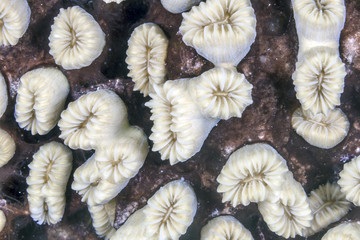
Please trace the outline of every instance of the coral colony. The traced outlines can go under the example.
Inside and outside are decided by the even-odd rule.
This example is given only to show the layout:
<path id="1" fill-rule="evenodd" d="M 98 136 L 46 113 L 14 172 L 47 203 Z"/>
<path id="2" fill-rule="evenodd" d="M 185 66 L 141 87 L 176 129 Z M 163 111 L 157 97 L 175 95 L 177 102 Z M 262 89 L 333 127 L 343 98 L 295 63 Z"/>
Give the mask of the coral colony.
<path id="1" fill-rule="evenodd" d="M 146 205 L 134 212 L 120 228 L 115 229 L 114 225 L 116 202 L 115 198 L 142 167 L 149 150 L 147 137 L 141 129 L 129 124 L 126 105 L 114 91 L 102 89 L 87 93 L 69 104 L 64 111 L 65 102 L 70 90 L 68 80 L 62 72 L 55 67 L 33 69 L 21 77 L 15 104 L 15 118 L 19 126 L 33 134 L 45 135 L 58 124 L 61 132 L 60 137 L 65 143 L 51 142 L 43 145 L 34 155 L 29 167 L 27 195 L 31 217 L 39 224 L 55 224 L 62 220 L 66 203 L 65 193 L 72 166 L 72 149 L 94 150 L 94 154 L 75 170 L 71 187 L 88 206 L 94 228 L 99 237 L 115 240 L 122 239 L 179 239 L 192 223 L 197 210 L 197 196 L 189 182 L 184 180 L 174 180 L 163 186 L 149 198 Z M 153 143 L 152 150 L 160 153 L 162 160 L 168 160 L 171 165 L 186 161 L 199 152 L 210 131 L 222 119 L 226 120 L 232 117 L 241 117 L 247 106 L 253 103 L 251 92 L 253 87 L 242 73 L 237 72 L 236 67 L 249 51 L 256 36 L 256 18 L 250 0 L 209 0 L 202 2 L 198 0 L 175 1 L 161 0 L 164 8 L 173 13 L 182 13 L 183 19 L 179 31 L 185 44 L 195 49 L 198 54 L 216 66 L 194 78 L 168 80 L 166 76 L 166 58 L 169 41 L 161 28 L 154 23 L 145 23 L 135 28 L 128 41 L 126 62 L 130 71 L 128 75 L 135 83 L 134 90 L 151 97 L 145 105 L 151 109 L 152 132 L 149 138 Z M 347 163 L 340 175 L 339 184 L 329 182 L 312 191 L 308 197 L 300 183 L 295 180 L 284 158 L 268 143 L 252 143 L 238 149 L 232 153 L 217 177 L 217 192 L 222 195 L 222 202 L 230 202 L 233 207 L 257 202 L 259 210 L 270 230 L 282 237 L 309 236 L 337 221 L 349 211 L 351 202 L 360 206 L 360 156 Z M 339 54 L 339 37 L 345 21 L 345 6 L 343 0 L 292 0 L 299 42 L 298 60 L 293 77 L 297 97 L 302 106 L 292 114 L 292 128 L 310 144 L 325 149 L 334 147 L 345 138 L 349 129 L 349 121 L 343 112 L 338 108 L 344 87 L 345 69 Z M 50 53 L 57 64 L 66 70 L 79 69 L 90 65 L 101 53 L 105 45 L 105 35 L 100 26 L 90 14 L 78 6 L 60 10 L 54 20 L 49 38 Z M 1 0 L 0 5 L 0 45 L 16 45 L 27 29 L 30 19 L 30 9 L 26 0 Z M 205 224 L 201 231 L 201 239 L 253 239 L 251 233 L 233 215 L 215 217 Z M 357 239 L 360 234 L 360 224 L 355 222 L 345 222 L 329 230 L 322 239 Z M 15 154 L 15 144 L 11 136 L 5 131 L 0 129 L 0 167 L 6 164 Z M 6 80 L 0 73 L 0 118 L 5 111 L 8 103 Z M 0 210 L 0 232 L 6 224 L 6 214 Z M 122 4 L 122 0 L 104 0 L 104 2 Z"/>

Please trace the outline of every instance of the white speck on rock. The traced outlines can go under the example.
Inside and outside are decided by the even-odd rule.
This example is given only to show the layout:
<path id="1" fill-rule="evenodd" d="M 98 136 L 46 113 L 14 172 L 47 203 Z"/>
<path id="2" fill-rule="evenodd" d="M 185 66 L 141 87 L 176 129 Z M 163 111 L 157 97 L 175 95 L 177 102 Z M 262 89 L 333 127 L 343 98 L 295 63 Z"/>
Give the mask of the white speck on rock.
<path id="1" fill-rule="evenodd" d="M 9 83 L 9 89 L 11 98 L 14 99 L 17 93 L 17 89 L 19 88 L 20 80 L 18 79 L 16 80 L 12 79 L 9 75 L 8 79 Z"/>
<path id="2" fill-rule="evenodd" d="M 267 59 L 267 57 L 263 55 L 261 56 L 260 57 L 260 62 L 262 63 L 266 63 Z"/>
<path id="3" fill-rule="evenodd" d="M 224 149 L 224 153 L 226 153 L 222 155 L 225 157 L 227 157 L 235 150 L 235 146 L 230 146 L 232 145 L 228 146 L 225 146 Z"/>
<path id="4" fill-rule="evenodd" d="M 121 217 L 117 219 L 117 223 L 118 222 L 121 224 L 125 222 L 131 214 L 135 212 L 138 208 L 138 203 L 136 202 L 131 202 L 131 203 L 127 205 L 128 206 L 124 209 L 125 210 L 121 212 L 124 213 L 119 216 Z"/>
<path id="5" fill-rule="evenodd" d="M 219 215 L 219 210 L 217 209 L 215 209 L 211 214 L 211 215 L 209 216 L 214 217 Z"/>
<path id="6" fill-rule="evenodd" d="M 356 153 L 360 153 L 360 147 L 357 147 L 355 151 Z"/>
<path id="7" fill-rule="evenodd" d="M 344 38 L 343 45 L 343 55 L 346 61 L 354 66 L 355 68 L 360 69 L 360 32 L 356 32 L 355 34 L 350 34 L 352 35 L 345 39 Z"/>

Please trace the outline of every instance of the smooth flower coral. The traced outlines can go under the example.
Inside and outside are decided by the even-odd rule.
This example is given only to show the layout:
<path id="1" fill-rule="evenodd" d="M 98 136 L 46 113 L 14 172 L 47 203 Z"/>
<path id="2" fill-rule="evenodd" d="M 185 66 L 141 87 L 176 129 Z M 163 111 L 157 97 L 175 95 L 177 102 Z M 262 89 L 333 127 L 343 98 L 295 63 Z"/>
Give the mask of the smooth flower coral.
<path id="1" fill-rule="evenodd" d="M 296 182 L 293 178 L 291 172 L 284 178 L 282 190 L 273 193 L 275 197 L 269 197 L 266 201 L 258 203 L 259 210 L 271 231 L 285 238 L 293 238 L 297 235 L 302 235 L 302 231 L 306 228 L 311 226 L 313 218 L 308 199 L 306 194 L 300 183 Z M 277 194 L 280 198 L 277 201 Z"/>
<path id="2" fill-rule="evenodd" d="M 30 170 L 29 175 L 26 180 L 28 185 L 38 185 L 40 188 L 42 193 L 46 195 L 51 194 L 54 190 L 53 194 L 57 195 L 65 192 L 67 183 L 70 173 L 72 166 L 72 155 L 71 151 L 67 147 L 60 143 L 56 142 L 51 142 L 40 147 L 40 148 L 33 156 L 33 161 L 29 165 Z"/>
<path id="3" fill-rule="evenodd" d="M 161 3 L 165 9 L 172 13 L 176 14 L 177 13 L 181 13 L 188 10 L 193 6 L 199 3 L 201 1 L 199 0 L 161 0 Z"/>
<path id="4" fill-rule="evenodd" d="M 99 25 L 92 16 L 83 9 L 78 6 L 74 6 L 66 9 L 60 9 L 60 13 L 54 19 L 54 23 L 51 27 L 51 32 L 49 38 L 50 53 L 54 58 L 56 64 L 61 65 L 65 70 L 79 69 L 90 65 L 101 53 L 105 44 L 105 35 Z"/>
<path id="5" fill-rule="evenodd" d="M 327 233 L 323 236 L 321 240 L 359 240 L 360 234 L 360 222 L 345 222 L 327 231 Z"/>
<path id="6" fill-rule="evenodd" d="M 65 208 L 65 194 L 67 182 L 69 178 L 72 166 L 72 153 L 67 147 L 60 143 L 55 142 L 51 142 L 42 146 L 33 156 L 33 160 L 29 165 L 30 171 L 26 181 L 28 185 L 27 191 L 28 195 L 29 209 L 31 213 L 31 217 L 39 224 L 47 223 L 48 224 L 55 224 L 62 220 Z"/>
<path id="7" fill-rule="evenodd" d="M 181 180 L 177 180 L 167 184 L 159 189 L 148 201 L 146 206 L 143 211 L 145 215 L 144 223 L 146 226 L 146 235 L 151 238 L 152 237 L 159 239 L 177 239 L 186 232 L 187 229 L 192 222 L 197 209 L 197 203 L 196 196 L 191 186 L 187 183 Z"/>
<path id="8" fill-rule="evenodd" d="M 292 0 L 292 3 L 294 11 L 294 16 L 296 23 L 297 31 L 301 39 L 302 35 L 307 38 L 316 40 L 320 42 L 332 41 L 339 42 L 340 33 L 344 26 L 346 13 L 344 0 Z"/>
<path id="9" fill-rule="evenodd" d="M 246 229 L 237 219 L 232 216 L 219 216 L 209 221 L 201 230 L 201 240 L 230 240 L 234 239 L 249 240 L 254 240 L 249 230 Z"/>
<path id="10" fill-rule="evenodd" d="M 346 199 L 354 203 L 355 205 L 360 206 L 360 156 L 350 161 L 352 162 L 349 162 L 344 165 L 344 169 L 339 173 L 340 178 L 338 182 L 341 188 L 341 191 L 346 195 Z"/>
<path id="11" fill-rule="evenodd" d="M 148 153 L 148 147 L 147 138 L 143 131 L 138 128 L 133 127 L 129 127 L 129 129 L 124 133 L 124 131 L 119 139 L 115 139 L 113 142 L 100 145 L 97 149 L 95 153 L 94 158 L 100 171 L 102 178 L 107 180 L 113 183 L 118 183 L 123 181 L 123 179 L 128 179 L 133 177 L 137 174 L 139 170 L 143 165 L 146 157 Z"/>
<path id="12" fill-rule="evenodd" d="M 60 138 L 64 139 L 64 143 L 73 149 L 82 149 L 87 150 L 94 149 L 99 141 L 109 140 L 115 137 L 120 130 L 128 126 L 126 106 L 118 95 L 112 91 L 108 90 L 99 90 L 87 93 L 68 105 L 67 109 L 61 113 L 61 118 L 58 124 L 61 131 Z"/>
<path id="13" fill-rule="evenodd" d="M 317 147 L 327 149 L 331 148 L 335 146 L 341 142 L 346 136 L 349 130 L 350 124 L 345 114 L 341 110 L 337 108 L 329 112 L 328 116 L 321 113 L 314 115 L 312 115 L 309 111 L 305 111 L 299 108 L 293 113 L 291 121 L 292 126 L 297 133 L 301 136 L 310 144 Z"/>
<path id="14" fill-rule="evenodd" d="M 128 65 L 129 72 L 128 76 L 132 78 L 133 82 L 135 83 L 134 90 L 138 90 L 146 96 L 151 92 L 153 92 L 153 85 L 161 84 L 165 81 L 166 69 L 166 63 L 165 62 L 167 54 L 168 40 L 164 33 L 158 25 L 151 23 L 145 23 L 135 28 L 128 42 L 128 50 L 126 51 L 127 57 L 125 61 Z"/>
<path id="15" fill-rule="evenodd" d="M 251 91 L 253 86 L 246 80 L 244 75 L 236 72 L 235 70 L 223 68 L 215 68 L 201 74 L 198 80 L 193 81 L 194 86 L 190 92 L 194 91 L 195 98 L 205 115 L 215 118 L 228 119 L 232 117 L 241 117 L 242 113 L 248 105 L 252 104 L 252 100 Z"/>
<path id="16" fill-rule="evenodd" d="M 318 49 L 313 49 L 304 54 L 300 61 L 296 62 L 296 70 L 293 74 L 292 77 L 294 81 L 296 96 L 299 100 L 304 110 L 308 110 L 312 112 L 312 114 L 322 113 L 326 115 L 333 109 L 340 104 L 340 96 L 344 88 L 344 79 L 346 75 L 345 66 L 337 53 L 337 50 L 326 48 L 316 48 Z"/>
<path id="17" fill-rule="evenodd" d="M 250 202 L 257 202 L 264 201 L 272 191 L 279 189 L 284 178 L 284 175 L 288 170 L 285 160 L 270 146 L 266 144 L 258 143 L 257 144 L 247 145 L 237 150 L 231 154 L 228 160 L 217 178 L 217 180 L 220 184 L 217 189 L 218 192 L 223 194 L 222 202 L 230 201 L 233 207 L 235 207 L 240 204 L 247 206 Z"/>
<path id="18" fill-rule="evenodd" d="M 169 159 L 171 165 L 187 160 L 200 150 L 205 139 L 213 127 L 218 121 L 218 119 L 213 119 L 202 115 L 201 111 L 186 90 L 187 82 L 183 80 L 177 80 L 175 81 L 168 81 L 162 86 L 155 87 L 155 92 L 150 94 L 152 99 L 145 104 L 151 109 L 152 115 L 150 119 L 155 123 L 152 129 L 152 133 L 149 138 L 154 142 L 152 150 L 160 152 L 162 160 Z"/>
<path id="19" fill-rule="evenodd" d="M 14 155 L 15 153 L 16 146 L 14 141 L 12 137 L 4 130 L 0 129 L 0 167 L 1 167 L 8 163 Z"/>
<path id="20" fill-rule="evenodd" d="M 201 2 L 199 6 L 194 6 L 189 13 L 183 13 L 183 20 L 180 27 L 180 31 L 183 36 L 183 40 L 186 45 L 194 47 L 199 54 L 216 65 L 235 66 L 240 62 L 249 51 L 252 43 L 254 42 L 256 34 L 255 28 L 256 20 L 253 9 L 249 0 L 208 0 L 205 2 Z"/>
<path id="21" fill-rule="evenodd" d="M 30 20 L 31 11 L 27 1 L 25 0 L 1 0 L 0 3 L 0 45 L 16 45 L 21 37 L 23 36 L 27 29 L 29 24 Z"/>
<path id="22" fill-rule="evenodd" d="M 58 197 L 60 196 L 53 197 L 49 196 L 45 197 L 46 196 L 41 196 L 39 192 L 35 189 L 32 186 L 27 189 L 28 194 L 27 198 L 32 219 L 40 225 L 45 223 L 49 225 L 54 224 L 60 222 L 64 214 L 65 204 L 65 197 Z"/>
<path id="23" fill-rule="evenodd" d="M 319 188 L 315 190 L 311 191 L 309 199 L 310 207 L 312 211 L 313 217 L 313 221 L 310 227 L 305 229 L 303 232 L 303 236 L 309 236 L 314 234 L 322 229 L 326 227 L 330 224 L 337 221 L 341 218 L 346 215 L 350 208 L 350 203 L 345 198 L 345 194 L 341 193 L 340 186 L 336 184 L 332 184 L 328 182 L 324 185 L 319 186 Z"/>
<path id="24" fill-rule="evenodd" d="M 32 135 L 38 134 L 42 135 L 46 134 L 55 127 L 60 117 L 60 113 L 64 109 L 64 105 L 70 89 L 68 81 L 65 75 L 59 70 L 52 67 L 40 68 L 32 70 L 24 74 L 20 79 L 20 85 L 17 94 L 15 108 L 15 117 L 20 127 L 31 132 Z"/>
<path id="25" fill-rule="evenodd" d="M 74 180 L 71 186 L 72 189 L 82 196 L 81 201 L 86 203 L 90 206 L 108 203 L 110 201 L 119 194 L 120 191 L 128 184 L 129 180 L 128 178 L 122 178 L 117 182 L 113 182 L 102 178 L 98 167 L 93 155 L 83 164 L 75 170 L 74 175 Z"/>
<path id="26" fill-rule="evenodd" d="M 115 233 L 115 228 L 113 227 L 115 218 L 116 204 L 116 200 L 113 200 L 108 203 L 101 205 L 96 206 L 92 205 L 89 205 L 88 208 L 90 215 L 92 219 L 92 224 L 96 232 L 99 237 L 103 237 L 107 240 L 111 238 Z"/>

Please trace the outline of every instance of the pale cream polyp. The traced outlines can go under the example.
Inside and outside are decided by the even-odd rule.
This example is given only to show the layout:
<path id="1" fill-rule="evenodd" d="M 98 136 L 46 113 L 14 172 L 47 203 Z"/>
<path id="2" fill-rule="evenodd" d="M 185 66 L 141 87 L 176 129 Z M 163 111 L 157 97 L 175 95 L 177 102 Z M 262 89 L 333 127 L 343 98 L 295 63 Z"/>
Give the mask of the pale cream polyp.
<path id="1" fill-rule="evenodd" d="M 344 79 L 346 75 L 345 65 L 341 60 L 336 50 L 334 49 L 323 47 L 313 48 L 309 51 L 304 53 L 301 58 L 296 64 L 296 69 L 292 76 L 295 86 L 296 96 L 299 100 L 304 110 L 308 110 L 312 112 L 312 114 L 322 113 L 326 115 L 333 109 L 340 104 L 340 96 L 344 89 Z"/>
<path id="2" fill-rule="evenodd" d="M 217 66 L 237 66 L 238 64 L 250 50 L 250 46 L 255 40 L 256 32 L 255 28 L 256 22 L 254 11 L 249 0 L 208 0 L 205 2 L 201 2 L 199 6 L 195 6 L 187 13 L 183 13 L 183 20 L 179 30 L 183 36 L 183 40 L 186 45 L 194 47 L 199 54 Z"/>
<path id="3" fill-rule="evenodd" d="M 188 10 L 193 6 L 199 3 L 202 0 L 161 0 L 161 3 L 165 9 L 174 14 L 181 13 Z"/>
<path id="4" fill-rule="evenodd" d="M 58 124 L 61 131 L 60 138 L 64 139 L 64 143 L 73 149 L 81 149 L 86 150 L 95 149 L 95 148 L 99 141 L 111 140 L 124 128 L 128 126 L 126 106 L 118 95 L 112 91 L 108 90 L 98 90 L 96 91 L 87 93 L 73 102 L 69 103 L 68 107 L 61 114 L 61 118 Z"/>
<path id="5" fill-rule="evenodd" d="M 32 135 L 38 134 L 42 135 L 47 134 L 50 130 L 54 128 L 60 118 L 60 114 L 64 107 L 65 102 L 69 92 L 70 88 L 67 78 L 61 71 L 53 67 L 48 67 L 46 68 L 38 68 L 25 73 L 20 79 L 20 83 L 16 99 L 15 110 L 15 118 L 21 128 L 30 131 Z"/>
<path id="6" fill-rule="evenodd" d="M 145 218 L 144 223 L 146 227 L 146 237 L 156 237 L 156 239 L 177 239 L 186 232 L 187 229 L 193 221 L 197 208 L 197 201 L 195 193 L 191 186 L 186 182 L 182 180 L 175 180 L 162 187 L 149 199 L 145 208 L 144 209 Z"/>
<path id="7" fill-rule="evenodd" d="M 303 45 L 302 38 L 311 39 L 315 40 L 319 42 L 339 42 L 340 33 L 344 26 L 346 14 L 345 9 L 345 5 L 344 0 L 292 0 L 292 3 L 294 11 L 294 17 L 296 22 L 296 26 L 299 37 L 299 45 Z"/>
<path id="8" fill-rule="evenodd" d="M 356 205 L 356 206 L 360 206 L 360 155 L 349 162 L 345 164 L 343 169 L 339 174 L 340 178 L 338 182 L 341 188 L 341 191 L 346 195 L 346 199 L 350 201 Z"/>
<path id="9" fill-rule="evenodd" d="M 310 236 L 314 234 L 322 229 L 326 227 L 330 224 L 337 221 L 341 218 L 346 215 L 350 208 L 350 203 L 345 199 L 345 195 L 340 190 L 340 186 L 336 184 L 332 184 L 328 182 L 324 185 L 319 186 L 319 188 L 311 191 L 309 199 L 310 207 L 312 211 L 313 217 L 313 222 L 309 228 L 304 229 L 303 234 L 305 236 Z"/>
<path id="10" fill-rule="evenodd" d="M 331 110 L 327 116 L 322 113 L 320 113 L 313 115 L 308 111 L 303 111 L 300 106 L 293 114 L 291 119 L 291 123 L 294 130 L 310 144 L 317 147 L 327 149 L 331 148 L 335 146 L 341 142 L 346 136 L 349 130 L 350 124 L 345 114 L 338 108 Z"/>
<path id="11" fill-rule="evenodd" d="M 306 227 L 310 227 L 313 219 L 313 217 L 307 196 L 301 184 L 294 179 L 292 173 L 288 172 L 284 177 L 282 187 L 280 191 L 272 192 L 271 196 L 267 198 L 267 200 L 259 203 L 258 206 L 259 210 L 268 226 L 270 230 L 276 233 L 276 234 L 285 238 L 293 238 L 297 235 L 302 236 L 302 232 Z"/>
<path id="12" fill-rule="evenodd" d="M 252 103 L 252 99 L 251 95 L 252 85 L 245 79 L 244 75 L 237 72 L 233 69 L 226 69 L 221 67 L 217 67 L 202 74 L 198 77 L 190 79 L 169 80 L 162 86 L 155 86 L 155 92 L 149 95 L 153 98 L 145 105 L 151 108 L 151 119 L 154 123 L 151 134 L 149 138 L 154 142 L 153 151 L 159 151 L 163 160 L 169 159 L 171 165 L 187 160 L 199 151 L 203 143 L 211 130 L 217 123 L 221 119 L 227 119 L 231 117 L 241 117 L 242 113 L 248 105 Z"/>
<path id="13" fill-rule="evenodd" d="M 49 38 L 49 45 L 50 49 L 49 53 L 53 56 L 56 64 L 61 65 L 65 70 L 79 69 L 90 65 L 101 53 L 105 44 L 105 35 L 101 28 L 92 16 L 83 9 L 78 6 L 74 6 L 66 9 L 60 9 L 60 13 L 54 18 L 54 23 L 51 27 L 51 32 Z"/>
<path id="14" fill-rule="evenodd" d="M 197 202 L 195 193 L 191 186 L 183 180 L 175 180 L 162 187 L 148 200 L 147 205 L 133 213 L 127 220 L 116 232 L 110 240 L 178 240 L 180 236 L 184 234 L 192 222 L 197 209 Z"/>
<path id="15" fill-rule="evenodd" d="M 31 217 L 39 224 L 47 223 L 48 224 L 55 224 L 61 221 L 65 208 L 65 194 L 67 182 L 69 178 L 72 166 L 72 153 L 67 147 L 60 143 L 56 142 L 50 142 L 40 147 L 40 149 L 33 155 L 33 160 L 29 165 L 30 170 L 29 175 L 26 179 L 28 186 L 27 191 L 28 195 L 29 209 L 31 213 Z"/>
<path id="16" fill-rule="evenodd" d="M 240 204 L 247 206 L 251 202 L 258 202 L 266 200 L 272 191 L 280 189 L 285 174 L 288 170 L 285 159 L 284 159 L 269 145 L 262 143 L 255 143 L 257 144 L 246 145 L 232 153 L 217 178 L 218 185 L 217 192 L 224 194 L 223 195 L 222 202 L 230 201 L 233 207 L 235 207 Z"/>
<path id="17" fill-rule="evenodd" d="M 16 45 L 21 37 L 24 35 L 28 27 L 30 20 L 31 11 L 27 1 L 25 0 L 1 0 L 0 3 L 0 45 Z"/>
<path id="18" fill-rule="evenodd" d="M 237 219 L 232 216 L 219 216 L 209 221 L 201 230 L 201 236 L 200 240 L 228 240 L 233 239 L 250 240 L 254 240 L 249 230 L 244 227 Z"/>
<path id="19" fill-rule="evenodd" d="M 360 222 L 346 222 L 339 225 L 328 230 L 326 234 L 323 236 L 321 240 L 359 240 L 360 232 Z"/>
<path id="20" fill-rule="evenodd" d="M 13 139 L 5 130 L 1 129 L 0 130 L 0 167 L 1 167 L 8 163 L 11 159 L 14 156 L 16 147 L 15 143 Z"/>
<path id="21" fill-rule="evenodd" d="M 167 54 L 168 40 L 164 33 L 159 26 L 153 23 L 144 23 L 134 29 L 128 42 L 128 48 L 126 52 L 127 56 L 125 60 L 128 65 L 129 72 L 128 76 L 131 77 L 133 82 L 135 83 L 134 90 L 138 90 L 146 96 L 150 93 L 154 91 L 154 85 L 164 84 L 166 73 L 165 62 Z"/>
<path id="22" fill-rule="evenodd" d="M 152 115 L 150 119 L 155 123 L 152 129 L 152 133 L 149 138 L 154 142 L 152 151 L 159 151 L 161 155 L 161 160 L 169 159 L 171 165 L 188 160 L 191 157 L 198 152 L 209 133 L 219 120 L 204 116 L 196 103 L 192 99 L 187 90 L 187 81 L 183 80 L 167 81 L 163 86 L 155 87 L 155 93 L 150 93 L 152 99 L 145 105 L 151 109 Z"/>

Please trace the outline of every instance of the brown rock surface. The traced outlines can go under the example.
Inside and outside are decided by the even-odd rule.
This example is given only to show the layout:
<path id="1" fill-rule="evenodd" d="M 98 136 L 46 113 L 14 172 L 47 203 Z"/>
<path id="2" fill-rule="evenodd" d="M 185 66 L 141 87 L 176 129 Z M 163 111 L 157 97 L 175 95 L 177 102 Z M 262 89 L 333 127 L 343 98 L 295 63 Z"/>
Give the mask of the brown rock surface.
<path id="1" fill-rule="evenodd" d="M 298 45 L 296 32 L 290 0 L 252 0 L 257 20 L 257 38 L 250 51 L 237 68 L 254 86 L 252 94 L 254 103 L 245 110 L 242 118 L 233 118 L 227 121 L 222 121 L 211 131 L 200 152 L 186 162 L 171 166 L 168 161 L 161 161 L 159 153 L 150 152 L 139 173 L 117 197 L 118 201 L 115 228 L 119 227 L 133 211 L 142 207 L 159 187 L 174 179 L 184 178 L 191 183 L 198 197 L 198 209 L 193 223 L 181 239 L 199 240 L 201 227 L 212 217 L 222 214 L 232 214 L 249 229 L 256 240 L 265 239 L 282 239 L 268 229 L 255 204 L 233 208 L 229 203 L 221 204 L 221 195 L 216 192 L 217 185 L 216 178 L 231 153 L 245 144 L 256 142 L 266 142 L 272 145 L 287 161 L 290 170 L 294 173 L 294 177 L 303 185 L 307 193 L 328 181 L 336 181 L 344 163 L 360 154 L 360 20 L 360 3 L 355 0 L 346 0 L 347 18 L 341 37 L 340 48 L 341 56 L 346 65 L 347 73 L 344 92 L 341 97 L 341 108 L 348 117 L 351 125 L 348 136 L 337 146 L 329 150 L 324 150 L 311 146 L 292 130 L 290 120 L 292 112 L 300 105 L 296 98 L 291 76 L 295 68 Z M 27 185 L 25 181 L 29 171 L 27 165 L 31 162 L 33 153 L 43 144 L 53 140 L 60 141 L 58 127 L 45 136 L 34 136 L 19 128 L 14 118 L 14 107 L 19 78 L 27 71 L 42 66 L 56 66 L 49 52 L 48 39 L 51 25 L 60 8 L 76 5 L 80 6 L 94 16 L 106 34 L 106 45 L 102 54 L 88 67 L 77 70 L 66 71 L 61 69 L 68 78 L 71 86 L 71 94 L 67 102 L 73 101 L 86 92 L 100 88 L 112 89 L 117 92 L 127 105 L 130 123 L 141 127 L 147 135 L 151 134 L 150 110 L 143 105 L 150 99 L 144 97 L 138 92 L 132 92 L 133 83 L 127 76 L 128 71 L 125 61 L 128 38 L 135 27 L 146 22 L 154 22 L 162 28 L 169 39 L 169 47 L 167 61 L 168 79 L 175 79 L 197 76 L 214 66 L 199 56 L 193 48 L 185 46 L 178 31 L 182 19 L 181 14 L 174 15 L 166 11 L 161 5 L 159 0 L 127 0 L 120 4 L 106 4 L 101 0 L 28 0 L 32 12 L 30 26 L 23 38 L 13 47 L 0 47 L 0 70 L 10 87 L 10 98 L 6 113 L 0 120 L 0 127 L 8 131 L 15 140 L 17 149 L 14 158 L 6 165 L 0 169 L 0 209 L 3 209 L 7 217 L 5 229 L 0 234 L 0 239 L 98 239 L 91 225 L 91 219 L 85 204 L 80 202 L 80 196 L 70 189 L 71 176 L 67 191 L 67 203 L 63 221 L 55 226 L 38 226 L 29 215 L 26 194 Z M 78 150 L 74 152 L 74 162 L 73 171 L 93 153 Z M 353 207 L 349 214 L 340 220 L 360 220 L 360 208 Z M 325 230 L 307 239 L 319 239 L 325 234 Z"/>

